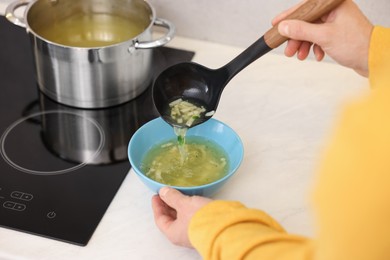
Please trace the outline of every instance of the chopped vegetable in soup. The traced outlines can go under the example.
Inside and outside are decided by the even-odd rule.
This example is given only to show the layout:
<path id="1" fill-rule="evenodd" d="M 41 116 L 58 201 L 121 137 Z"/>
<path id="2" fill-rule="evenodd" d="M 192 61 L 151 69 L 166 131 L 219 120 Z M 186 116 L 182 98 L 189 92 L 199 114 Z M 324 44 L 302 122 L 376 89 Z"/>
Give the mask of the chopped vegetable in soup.
<path id="1" fill-rule="evenodd" d="M 197 119 L 201 118 L 201 117 L 206 115 L 208 116 L 212 116 L 214 112 L 212 111 L 206 113 L 206 108 L 205 110 L 204 106 L 198 105 L 193 102 L 188 100 L 184 100 L 180 98 L 169 103 L 170 113 L 170 117 L 179 124 L 184 126 L 191 127 Z"/>
<path id="2" fill-rule="evenodd" d="M 147 153 L 142 163 L 141 168 L 146 176 L 156 181 L 167 185 L 185 187 L 202 185 L 210 183 L 222 178 L 227 174 L 229 167 L 228 159 L 226 152 L 219 145 L 212 141 L 199 137 L 192 136 L 186 138 L 186 143 L 184 147 L 187 156 L 185 160 L 181 160 L 181 155 L 175 139 L 170 140 L 155 146 Z"/>

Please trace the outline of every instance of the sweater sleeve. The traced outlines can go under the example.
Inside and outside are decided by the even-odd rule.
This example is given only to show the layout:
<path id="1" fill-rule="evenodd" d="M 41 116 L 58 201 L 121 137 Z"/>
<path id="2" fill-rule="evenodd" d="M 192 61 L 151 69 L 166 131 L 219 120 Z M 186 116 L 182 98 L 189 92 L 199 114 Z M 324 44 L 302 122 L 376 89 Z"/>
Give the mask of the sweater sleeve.
<path id="1" fill-rule="evenodd" d="M 309 239 L 286 233 L 281 226 L 263 211 L 247 208 L 238 202 L 224 201 L 211 202 L 195 214 L 189 226 L 189 234 L 191 242 L 204 259 L 241 259 L 304 260 L 308 259 L 325 260 L 342 260 L 390 259 L 390 187 L 390 59 L 390 29 L 375 27 L 371 38 L 369 56 L 370 84 L 375 91 L 368 97 L 364 97 L 348 105 L 342 113 L 325 153 L 324 159 L 320 165 L 319 176 L 314 195 L 314 204 L 319 232 L 315 243 Z"/>
<path id="2" fill-rule="evenodd" d="M 386 28 L 378 26 L 376 26 L 373 31 L 370 43 L 369 58 L 369 72 L 370 86 L 374 89 L 384 86 L 390 87 L 390 28 Z"/>
<path id="3" fill-rule="evenodd" d="M 319 260 L 331 259 L 336 260 L 352 259 L 357 260 L 380 259 L 390 259 L 390 188 L 390 84 L 390 30 L 382 27 L 375 27 L 370 41 L 369 60 L 369 70 L 370 82 L 373 89 L 368 97 L 363 97 L 349 104 L 342 113 L 334 133 L 325 152 L 324 159 L 320 166 L 319 177 L 315 191 L 314 198 L 319 230 L 317 252 Z"/>
<path id="4" fill-rule="evenodd" d="M 226 201 L 215 201 L 210 203 L 196 213 L 190 224 L 189 230 L 189 234 L 191 242 L 200 253 L 204 259 L 269 259 L 278 260 L 286 259 L 290 260 L 299 259 L 299 260 L 310 259 L 312 245 L 309 239 L 299 236 L 287 234 L 279 224 L 263 211 L 254 209 L 250 209 L 238 202 Z"/>

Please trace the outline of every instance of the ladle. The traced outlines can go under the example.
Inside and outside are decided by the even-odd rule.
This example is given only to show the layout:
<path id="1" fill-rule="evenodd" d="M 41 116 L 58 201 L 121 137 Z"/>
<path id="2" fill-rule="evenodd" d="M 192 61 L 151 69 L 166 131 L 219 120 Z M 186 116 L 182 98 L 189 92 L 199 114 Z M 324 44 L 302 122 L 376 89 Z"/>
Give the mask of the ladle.
<path id="1" fill-rule="evenodd" d="M 206 67 L 192 62 L 180 63 L 172 66 L 162 72 L 156 79 L 153 86 L 152 93 L 153 98 L 156 108 L 164 120 L 173 126 L 179 127 L 189 127 L 173 120 L 170 115 L 169 103 L 179 98 L 186 100 L 206 108 L 206 111 L 216 111 L 223 89 L 234 76 L 251 63 L 271 50 L 278 47 L 288 39 L 279 34 L 276 25 L 270 29 L 258 40 L 227 64 L 218 69 L 210 69 Z M 335 8 L 345 0 L 308 0 L 284 19 L 296 19 L 311 22 L 315 21 Z M 208 117 L 204 114 L 199 118 L 195 120 L 191 127 L 204 122 L 210 118 L 212 113 L 208 113 Z"/>

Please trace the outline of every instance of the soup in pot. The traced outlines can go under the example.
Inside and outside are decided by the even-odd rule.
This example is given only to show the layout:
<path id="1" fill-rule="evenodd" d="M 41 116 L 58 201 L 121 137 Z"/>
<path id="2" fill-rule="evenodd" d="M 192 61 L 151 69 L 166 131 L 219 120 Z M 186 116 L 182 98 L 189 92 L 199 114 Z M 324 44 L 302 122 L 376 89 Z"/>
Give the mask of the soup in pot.
<path id="1" fill-rule="evenodd" d="M 87 14 L 79 13 L 66 18 L 45 25 L 38 29 L 38 34 L 47 40 L 58 44 L 75 47 L 101 47 L 115 44 L 126 41 L 135 37 L 140 34 L 146 29 L 144 23 L 131 20 L 131 19 L 116 15 L 100 13 Z"/>

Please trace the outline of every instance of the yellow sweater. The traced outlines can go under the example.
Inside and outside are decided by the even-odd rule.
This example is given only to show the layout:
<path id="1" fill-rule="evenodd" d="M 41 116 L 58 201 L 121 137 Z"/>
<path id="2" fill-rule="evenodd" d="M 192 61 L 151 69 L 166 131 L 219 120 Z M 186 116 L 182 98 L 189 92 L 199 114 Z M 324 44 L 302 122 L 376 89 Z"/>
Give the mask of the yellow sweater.
<path id="1" fill-rule="evenodd" d="M 306 259 L 327 260 L 390 260 L 390 28 L 375 27 L 372 34 L 369 57 L 370 84 L 373 90 L 369 96 L 348 105 L 342 114 L 320 167 L 319 178 L 314 197 L 319 232 L 315 240 L 286 233 L 280 225 L 263 211 L 247 208 L 239 202 L 223 201 L 213 201 L 197 212 L 191 221 L 189 229 L 190 241 L 205 259 L 217 259 L 302 260 Z"/>

